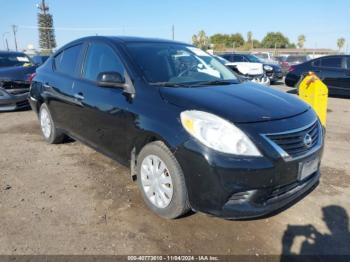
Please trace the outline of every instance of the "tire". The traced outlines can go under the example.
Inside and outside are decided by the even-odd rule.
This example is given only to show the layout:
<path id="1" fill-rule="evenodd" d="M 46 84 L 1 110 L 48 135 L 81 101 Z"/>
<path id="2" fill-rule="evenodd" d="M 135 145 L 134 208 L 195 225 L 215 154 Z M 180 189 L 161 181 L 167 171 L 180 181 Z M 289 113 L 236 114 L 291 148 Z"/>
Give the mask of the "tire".
<path id="1" fill-rule="evenodd" d="M 190 205 L 188 199 L 187 190 L 183 173 L 181 168 L 175 157 L 164 143 L 159 141 L 158 141 L 147 144 L 140 152 L 137 158 L 137 182 L 144 200 L 149 208 L 158 215 L 164 218 L 173 219 L 180 217 L 190 210 Z M 151 183 L 156 180 L 147 179 L 153 176 L 148 168 L 150 163 L 153 163 L 155 168 L 157 164 L 160 169 L 154 171 L 162 170 L 165 166 L 164 172 L 159 171 L 158 178 L 157 182 Z M 158 160 L 162 161 L 164 165 L 159 164 Z M 157 193 L 157 186 L 160 191 Z M 165 204 L 160 207 L 161 203 Z M 165 184 L 165 182 L 169 182 L 169 184 Z M 163 197 L 164 201 L 160 201 Z M 151 187 L 146 185 L 151 184 Z"/>
<path id="2" fill-rule="evenodd" d="M 47 143 L 52 144 L 57 144 L 62 143 L 65 139 L 65 134 L 61 132 L 61 131 L 57 129 L 53 120 L 50 112 L 46 104 L 42 104 L 39 111 L 39 118 L 41 130 L 44 138 Z"/>

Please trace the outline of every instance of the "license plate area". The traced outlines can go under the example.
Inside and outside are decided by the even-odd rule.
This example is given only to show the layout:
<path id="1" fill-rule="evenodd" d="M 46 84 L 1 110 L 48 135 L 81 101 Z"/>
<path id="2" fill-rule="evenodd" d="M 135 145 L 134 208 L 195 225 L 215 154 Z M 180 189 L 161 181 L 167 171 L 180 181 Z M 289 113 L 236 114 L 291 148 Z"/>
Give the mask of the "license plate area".
<path id="1" fill-rule="evenodd" d="M 314 158 L 310 159 L 309 159 L 299 163 L 299 169 L 298 180 L 301 181 L 306 179 L 313 174 L 318 171 L 320 163 L 320 161 L 319 157 Z"/>

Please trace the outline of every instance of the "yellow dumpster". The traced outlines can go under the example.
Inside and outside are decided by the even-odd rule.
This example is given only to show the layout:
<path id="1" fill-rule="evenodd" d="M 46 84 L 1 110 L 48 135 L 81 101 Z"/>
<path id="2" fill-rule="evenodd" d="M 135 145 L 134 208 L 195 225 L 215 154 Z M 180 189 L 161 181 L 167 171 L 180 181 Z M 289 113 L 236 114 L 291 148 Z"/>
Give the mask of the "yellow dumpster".
<path id="1" fill-rule="evenodd" d="M 300 83 L 298 88 L 299 92 L 299 97 L 313 108 L 317 114 L 323 126 L 326 126 L 327 109 L 328 103 L 328 88 L 314 73 L 310 72 Z"/>

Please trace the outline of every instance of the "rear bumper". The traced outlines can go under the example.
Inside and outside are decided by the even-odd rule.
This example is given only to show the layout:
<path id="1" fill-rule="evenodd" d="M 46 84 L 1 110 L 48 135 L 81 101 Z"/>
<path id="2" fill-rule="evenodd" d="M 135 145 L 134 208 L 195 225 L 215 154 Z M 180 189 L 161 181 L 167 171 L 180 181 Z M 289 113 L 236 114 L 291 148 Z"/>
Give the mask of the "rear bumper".
<path id="1" fill-rule="evenodd" d="M 8 92 L 4 89 L 0 87 L 0 111 L 12 111 L 22 109 L 29 108 L 28 98 L 29 90 L 20 94 L 12 94 Z"/>

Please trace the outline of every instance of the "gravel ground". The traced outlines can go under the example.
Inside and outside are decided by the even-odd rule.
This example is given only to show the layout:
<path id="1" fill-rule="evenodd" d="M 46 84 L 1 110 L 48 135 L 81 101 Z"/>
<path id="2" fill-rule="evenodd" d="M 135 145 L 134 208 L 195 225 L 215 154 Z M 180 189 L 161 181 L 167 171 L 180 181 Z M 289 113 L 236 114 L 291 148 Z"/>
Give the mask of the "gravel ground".
<path id="1" fill-rule="evenodd" d="M 228 221 L 212 217 L 199 213 L 191 214 L 181 219 L 169 221 L 159 218 L 149 211 L 141 199 L 136 183 L 130 181 L 128 169 L 77 142 L 73 142 L 60 145 L 48 145 L 43 141 L 35 114 L 30 111 L 0 113 L 0 254 L 169 254 L 251 254 L 255 255 L 288 253 L 319 254 L 350 253 L 349 213 L 350 209 L 350 99 L 330 98 L 325 152 L 321 168 L 322 174 L 321 185 L 307 197 L 287 210 L 272 217 L 250 221 Z M 281 85 L 274 87 L 286 91 L 286 88 Z"/>

